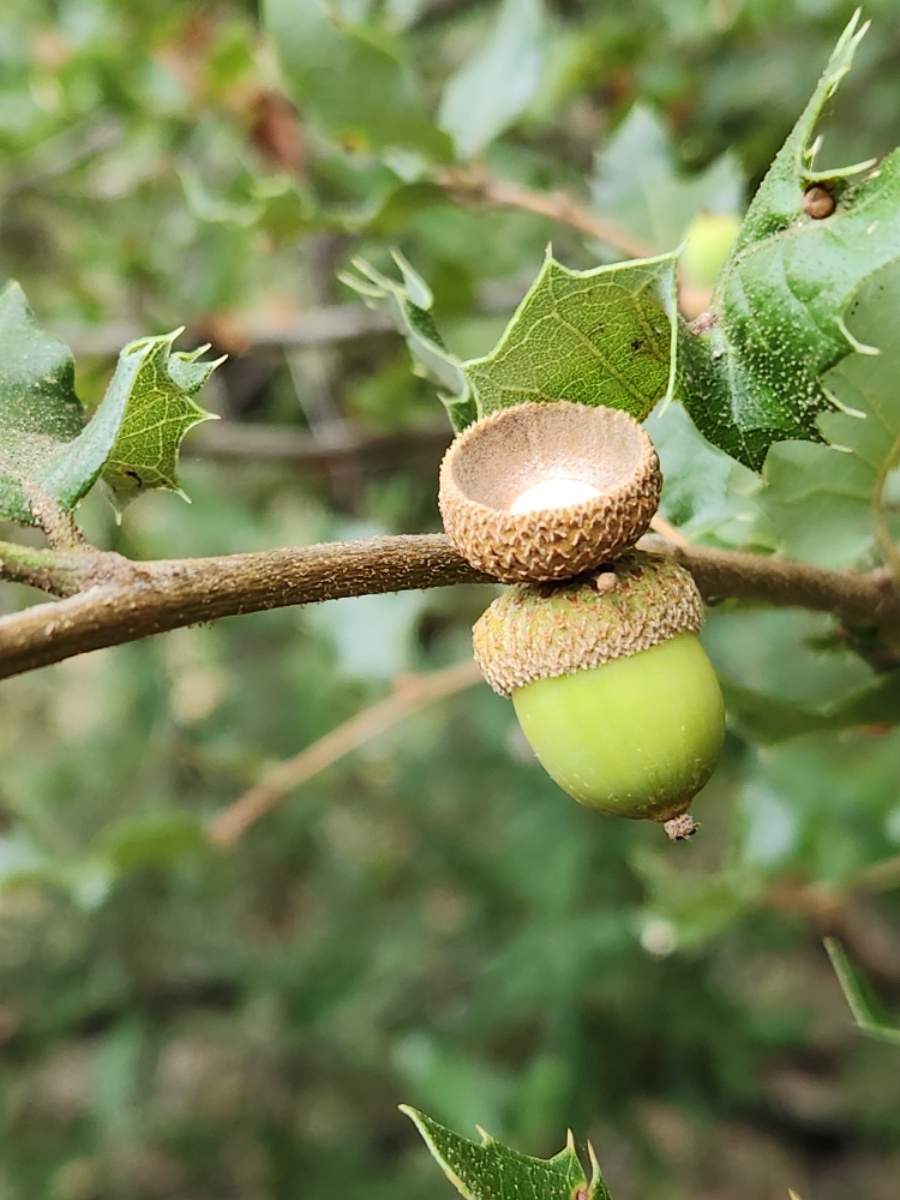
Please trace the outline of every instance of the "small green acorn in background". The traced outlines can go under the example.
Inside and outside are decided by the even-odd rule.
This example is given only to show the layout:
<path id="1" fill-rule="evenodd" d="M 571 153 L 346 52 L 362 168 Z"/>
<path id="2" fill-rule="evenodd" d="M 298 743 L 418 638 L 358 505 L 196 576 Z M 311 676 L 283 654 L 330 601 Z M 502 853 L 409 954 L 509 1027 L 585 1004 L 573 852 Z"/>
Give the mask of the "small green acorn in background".
<path id="1" fill-rule="evenodd" d="M 689 288 L 700 289 L 713 287 L 742 224 L 741 218 L 733 214 L 701 213 L 691 221 L 685 233 L 685 245 L 679 260 L 679 264 L 684 284 Z"/>
<path id="2" fill-rule="evenodd" d="M 473 424 L 451 447 L 442 463 L 440 502 L 448 537 L 474 565 L 516 585 L 494 602 L 474 626 L 474 655 L 491 687 L 512 699 L 524 735 L 549 775 L 578 802 L 610 815 L 661 822 L 673 841 L 689 837 L 697 829 L 688 805 L 711 776 L 725 736 L 724 705 L 718 681 L 697 635 L 703 620 L 703 602 L 691 575 L 672 561 L 631 548 L 648 527 L 658 503 L 661 480 L 655 449 L 639 423 L 621 411 L 562 402 L 517 405 Z"/>

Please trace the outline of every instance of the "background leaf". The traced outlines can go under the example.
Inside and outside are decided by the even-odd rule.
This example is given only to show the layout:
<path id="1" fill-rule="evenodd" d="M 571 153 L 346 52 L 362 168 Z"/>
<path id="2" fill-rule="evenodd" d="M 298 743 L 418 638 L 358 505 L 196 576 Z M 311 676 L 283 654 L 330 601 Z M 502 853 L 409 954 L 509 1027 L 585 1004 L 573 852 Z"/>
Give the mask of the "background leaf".
<path id="1" fill-rule="evenodd" d="M 681 240 L 688 225 L 697 214 L 704 211 L 730 215 L 740 211 L 745 183 L 739 165 L 731 154 L 724 154 L 702 171 L 690 174 L 676 170 L 673 143 L 660 116 L 646 105 L 636 104 L 595 156 L 591 193 L 592 206 L 606 219 L 610 219 L 659 250 L 674 248 Z"/>
<path id="2" fill-rule="evenodd" d="M 547 34 L 544 23 L 541 0 L 503 0 L 494 27 L 477 51 L 446 83 L 439 112 L 439 126 L 452 136 L 459 156 L 466 159 L 478 154 L 521 115 L 532 99 L 539 85 Z"/>
<path id="3" fill-rule="evenodd" d="M 900 1046 L 900 1026 L 889 1025 L 871 997 L 863 980 L 838 941 L 833 938 L 826 938 L 824 944 L 848 1004 L 861 1031 L 868 1036 L 893 1045 Z"/>
<path id="4" fill-rule="evenodd" d="M 265 0 L 265 21 L 274 39 L 287 86 L 300 109 L 317 119 L 334 137 L 349 147 L 364 150 L 388 147 L 412 148 L 441 159 L 449 157 L 450 139 L 436 127 L 417 90 L 409 65 L 404 60 L 404 46 L 379 27 L 347 21 L 336 5 L 323 0 Z"/>

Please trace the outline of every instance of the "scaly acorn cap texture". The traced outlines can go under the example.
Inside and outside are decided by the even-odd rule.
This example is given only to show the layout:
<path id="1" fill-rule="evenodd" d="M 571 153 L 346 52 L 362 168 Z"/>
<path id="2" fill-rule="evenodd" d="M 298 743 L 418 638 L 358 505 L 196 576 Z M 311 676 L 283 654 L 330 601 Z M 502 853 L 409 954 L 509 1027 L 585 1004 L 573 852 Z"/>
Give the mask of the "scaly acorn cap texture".
<path id="1" fill-rule="evenodd" d="M 690 573 L 669 560 L 640 551 L 632 551 L 590 577 L 556 585 L 513 587 L 492 603 L 473 628 L 474 656 L 489 685 L 505 697 L 534 680 L 567 675 L 637 653 L 683 632 L 699 632 L 703 621 L 703 600 Z"/>
<path id="2" fill-rule="evenodd" d="M 452 543 L 471 564 L 505 582 L 538 582 L 569 578 L 617 558 L 645 533 L 658 506 L 662 479 L 655 448 L 640 423 L 623 411 L 562 401 L 522 404 L 503 409 L 471 425 L 452 443 L 441 464 L 439 502 L 445 530 Z"/>

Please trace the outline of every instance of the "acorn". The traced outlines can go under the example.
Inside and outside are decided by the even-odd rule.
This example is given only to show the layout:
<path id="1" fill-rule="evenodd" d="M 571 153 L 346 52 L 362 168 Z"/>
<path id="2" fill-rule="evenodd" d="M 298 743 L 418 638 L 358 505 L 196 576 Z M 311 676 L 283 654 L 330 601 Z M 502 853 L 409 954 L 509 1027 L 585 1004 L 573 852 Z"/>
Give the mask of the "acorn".
<path id="1" fill-rule="evenodd" d="M 685 244 L 679 261 L 684 283 L 691 288 L 713 288 L 742 225 L 741 218 L 734 214 L 701 213 L 689 224 L 685 232 Z"/>
<path id="2" fill-rule="evenodd" d="M 493 603 L 474 626 L 474 655 L 488 683 L 500 694 L 510 696 L 526 739 L 551 777 L 578 802 L 609 815 L 662 822 L 673 841 L 690 836 L 697 828 L 688 806 L 711 775 L 725 737 L 724 704 L 717 678 L 697 635 L 703 620 L 703 602 L 691 575 L 672 561 L 634 550 L 588 577 L 554 585 L 513 587 Z"/>
<path id="3" fill-rule="evenodd" d="M 510 583 L 566 579 L 614 559 L 646 532 L 659 503 L 662 480 L 656 451 L 642 426 L 624 411 L 563 401 L 544 403 L 525 403 L 501 410 L 474 423 L 453 441 L 441 464 L 439 502 L 446 533 L 457 549 L 476 567 Z"/>

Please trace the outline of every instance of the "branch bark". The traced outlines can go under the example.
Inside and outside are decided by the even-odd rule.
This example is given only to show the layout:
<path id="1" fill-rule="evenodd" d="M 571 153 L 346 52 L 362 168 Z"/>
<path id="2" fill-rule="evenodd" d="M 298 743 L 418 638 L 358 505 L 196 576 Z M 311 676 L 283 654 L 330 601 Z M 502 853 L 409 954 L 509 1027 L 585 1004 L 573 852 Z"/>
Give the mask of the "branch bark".
<path id="1" fill-rule="evenodd" d="M 608 219 L 601 216 L 563 191 L 546 192 L 529 188 L 515 182 L 492 178 L 481 168 L 465 168 L 451 167 L 437 173 L 435 181 L 460 202 L 478 204 L 496 208 L 509 208 L 532 213 L 569 227 L 605 243 L 631 258 L 652 258 L 658 250 Z"/>
<path id="2" fill-rule="evenodd" d="M 59 554 L 59 580 L 53 576 L 54 551 L 43 552 L 39 577 L 24 580 L 70 594 L 0 618 L 0 679 L 34 669 L 92 650 L 128 642 L 179 627 L 257 611 L 357 595 L 493 581 L 470 566 L 441 534 L 386 537 L 210 558 L 133 562 L 115 554 L 92 550 Z M 837 572 L 770 557 L 692 546 L 674 546 L 659 536 L 648 536 L 641 546 L 671 556 L 692 572 L 705 598 L 711 602 L 729 597 L 833 613 L 848 623 L 875 626 L 890 634 L 900 632 L 900 594 L 888 570 L 861 575 Z M 9 567 L 0 544 L 0 578 L 23 581 L 23 574 Z"/>

